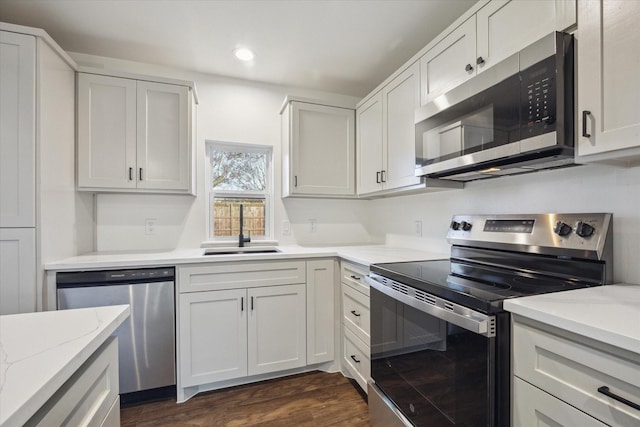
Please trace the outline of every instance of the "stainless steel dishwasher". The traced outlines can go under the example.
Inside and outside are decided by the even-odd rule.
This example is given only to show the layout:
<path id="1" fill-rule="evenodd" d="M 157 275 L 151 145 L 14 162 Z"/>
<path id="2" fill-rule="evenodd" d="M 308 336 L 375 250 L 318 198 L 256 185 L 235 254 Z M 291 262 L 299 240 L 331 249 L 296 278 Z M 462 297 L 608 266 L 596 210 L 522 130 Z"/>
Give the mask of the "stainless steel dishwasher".
<path id="1" fill-rule="evenodd" d="M 57 274 L 57 309 L 70 309 L 125 304 L 130 304 L 131 316 L 113 332 L 118 338 L 119 364 L 119 383 L 122 403 L 126 403 L 175 394 L 175 337 L 174 268 L 153 268 L 145 269 L 69 272 L 61 272 Z"/>

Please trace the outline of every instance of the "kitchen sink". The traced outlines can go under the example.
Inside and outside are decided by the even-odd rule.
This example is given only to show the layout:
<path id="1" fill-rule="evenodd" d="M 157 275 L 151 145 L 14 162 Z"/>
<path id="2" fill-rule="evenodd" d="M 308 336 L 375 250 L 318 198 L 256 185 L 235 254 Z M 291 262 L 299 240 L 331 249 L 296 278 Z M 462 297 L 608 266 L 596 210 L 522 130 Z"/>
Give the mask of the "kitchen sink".
<path id="1" fill-rule="evenodd" d="M 251 254 L 278 253 L 282 251 L 274 247 L 242 247 L 244 248 L 236 247 L 224 247 L 222 248 L 209 248 L 205 249 L 203 254 L 204 256 L 219 255 L 228 255 Z"/>

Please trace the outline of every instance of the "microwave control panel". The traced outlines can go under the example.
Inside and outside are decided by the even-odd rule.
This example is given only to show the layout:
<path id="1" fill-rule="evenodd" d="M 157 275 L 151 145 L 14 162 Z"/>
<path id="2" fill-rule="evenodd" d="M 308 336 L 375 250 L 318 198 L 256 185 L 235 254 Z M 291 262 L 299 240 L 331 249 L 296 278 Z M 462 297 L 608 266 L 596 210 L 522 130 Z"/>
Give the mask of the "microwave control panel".
<path id="1" fill-rule="evenodd" d="M 522 139 L 535 136 L 555 130 L 556 116 L 556 80 L 555 76 L 556 70 L 555 61 L 555 57 L 550 57 L 534 65 L 521 73 L 522 80 L 521 84 L 522 94 L 521 92 L 522 107 L 521 116 L 522 124 L 521 129 L 522 135 Z"/>

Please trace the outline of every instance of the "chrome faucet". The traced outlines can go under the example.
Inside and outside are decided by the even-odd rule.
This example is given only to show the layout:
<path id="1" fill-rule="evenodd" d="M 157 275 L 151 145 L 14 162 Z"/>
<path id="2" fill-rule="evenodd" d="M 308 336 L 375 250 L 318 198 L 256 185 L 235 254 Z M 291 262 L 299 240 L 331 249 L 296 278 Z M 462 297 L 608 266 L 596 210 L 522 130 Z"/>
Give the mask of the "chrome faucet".
<path id="1" fill-rule="evenodd" d="M 240 223 L 239 238 L 239 247 L 244 247 L 244 244 L 247 243 L 251 242 L 250 235 L 250 230 L 249 232 L 249 236 L 245 237 L 244 238 L 243 231 L 243 206 L 244 205 L 240 204 L 240 214 L 239 219 Z"/>

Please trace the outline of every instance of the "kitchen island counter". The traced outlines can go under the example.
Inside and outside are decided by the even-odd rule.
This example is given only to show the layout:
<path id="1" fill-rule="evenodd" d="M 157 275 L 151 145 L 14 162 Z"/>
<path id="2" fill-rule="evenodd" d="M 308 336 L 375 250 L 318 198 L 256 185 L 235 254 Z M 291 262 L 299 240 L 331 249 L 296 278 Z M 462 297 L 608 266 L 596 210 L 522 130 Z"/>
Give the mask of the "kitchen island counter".
<path id="1" fill-rule="evenodd" d="M 24 425 L 102 345 L 122 322 L 129 316 L 130 310 L 128 305 L 71 310 L 30 313 L 0 316 L 0 426 Z"/>

